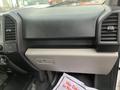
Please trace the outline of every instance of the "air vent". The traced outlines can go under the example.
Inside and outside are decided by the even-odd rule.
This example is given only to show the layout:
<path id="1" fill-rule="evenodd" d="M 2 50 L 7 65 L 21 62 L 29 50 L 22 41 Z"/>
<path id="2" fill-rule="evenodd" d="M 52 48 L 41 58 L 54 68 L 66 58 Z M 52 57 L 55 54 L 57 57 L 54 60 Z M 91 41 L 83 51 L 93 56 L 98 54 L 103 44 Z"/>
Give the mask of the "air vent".
<path id="1" fill-rule="evenodd" d="M 114 13 L 112 14 L 105 19 L 102 23 L 101 32 L 101 42 L 117 42 L 118 40 L 118 13 Z"/>
<path id="2" fill-rule="evenodd" d="M 11 17 L 7 16 L 5 16 L 5 40 L 7 41 L 11 40 L 15 40 L 16 39 L 15 30 L 16 29 L 15 22 Z"/>

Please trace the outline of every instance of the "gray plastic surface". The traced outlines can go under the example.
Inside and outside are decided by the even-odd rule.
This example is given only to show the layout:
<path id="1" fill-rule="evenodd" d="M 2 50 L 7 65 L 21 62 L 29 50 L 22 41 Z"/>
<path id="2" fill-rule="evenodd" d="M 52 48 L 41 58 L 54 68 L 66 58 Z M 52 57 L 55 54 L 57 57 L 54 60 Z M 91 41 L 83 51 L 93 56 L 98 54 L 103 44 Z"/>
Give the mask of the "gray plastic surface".
<path id="1" fill-rule="evenodd" d="M 1 13 L 0 15 L 0 45 L 3 45 L 3 36 L 2 23 L 2 19 L 3 17 Z"/>
<path id="2" fill-rule="evenodd" d="M 95 5 L 93 6 L 85 6 L 67 7 L 54 7 L 41 9 L 37 8 L 29 8 L 23 9 L 18 11 L 19 14 L 23 20 L 23 25 L 24 37 L 28 39 L 41 39 L 48 38 L 46 39 L 55 38 L 72 38 L 91 37 L 95 37 L 95 30 L 96 22 L 99 17 L 104 11 L 104 7 L 101 5 Z"/>
<path id="3" fill-rule="evenodd" d="M 41 70 L 57 71 L 68 72 L 84 73 L 95 74 L 108 74 L 112 69 L 116 62 L 118 58 L 118 52 L 109 52 L 103 53 L 97 52 L 93 49 L 89 48 L 90 49 L 43 49 L 39 48 L 33 49 L 35 48 L 29 48 L 26 52 L 25 54 L 28 58 L 35 66 Z"/>

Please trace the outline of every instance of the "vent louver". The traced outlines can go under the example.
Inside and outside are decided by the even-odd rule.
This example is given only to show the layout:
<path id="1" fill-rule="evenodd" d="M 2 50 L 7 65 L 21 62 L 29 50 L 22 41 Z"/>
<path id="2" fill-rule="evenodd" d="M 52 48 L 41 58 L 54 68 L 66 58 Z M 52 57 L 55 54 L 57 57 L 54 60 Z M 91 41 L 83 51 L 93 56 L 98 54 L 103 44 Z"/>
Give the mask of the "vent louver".
<path id="1" fill-rule="evenodd" d="M 16 32 L 15 28 L 16 30 L 15 21 L 13 19 L 8 16 L 6 16 L 5 19 L 5 40 L 7 41 L 11 40 L 15 40 L 16 39 L 15 30 Z"/>
<path id="2" fill-rule="evenodd" d="M 102 23 L 101 32 L 101 41 L 104 42 L 117 42 L 118 40 L 117 41 L 118 35 L 118 21 L 119 23 L 118 19 L 118 15 L 120 14 L 116 13 L 114 13 L 112 14 L 105 19 Z"/>

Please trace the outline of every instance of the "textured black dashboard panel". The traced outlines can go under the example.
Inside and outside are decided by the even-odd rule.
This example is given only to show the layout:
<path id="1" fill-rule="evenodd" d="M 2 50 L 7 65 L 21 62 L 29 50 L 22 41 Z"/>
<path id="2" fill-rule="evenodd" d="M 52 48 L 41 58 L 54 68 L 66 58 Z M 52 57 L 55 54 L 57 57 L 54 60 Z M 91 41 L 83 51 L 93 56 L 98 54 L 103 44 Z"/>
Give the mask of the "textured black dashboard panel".
<path id="1" fill-rule="evenodd" d="M 100 5 L 97 5 L 93 6 L 87 6 L 69 7 L 54 7 L 41 9 L 37 8 L 29 8 L 18 11 L 18 12 L 21 17 L 23 21 L 23 25 L 24 37 L 27 39 L 47 39 L 64 38 L 84 38 L 95 37 L 95 32 L 96 22 L 98 18 L 104 11 L 104 7 Z"/>

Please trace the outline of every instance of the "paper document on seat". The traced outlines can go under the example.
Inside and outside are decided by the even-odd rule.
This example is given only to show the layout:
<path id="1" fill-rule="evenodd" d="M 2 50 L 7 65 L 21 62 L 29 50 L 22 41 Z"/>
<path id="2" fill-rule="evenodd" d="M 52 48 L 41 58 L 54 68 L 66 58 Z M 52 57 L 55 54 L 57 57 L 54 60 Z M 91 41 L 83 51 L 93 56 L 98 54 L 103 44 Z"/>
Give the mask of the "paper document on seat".
<path id="1" fill-rule="evenodd" d="M 69 74 L 64 73 L 56 85 L 53 89 L 54 90 L 97 90 L 97 89 L 86 86 L 84 83 L 77 79 L 72 76 L 68 75 Z"/>

